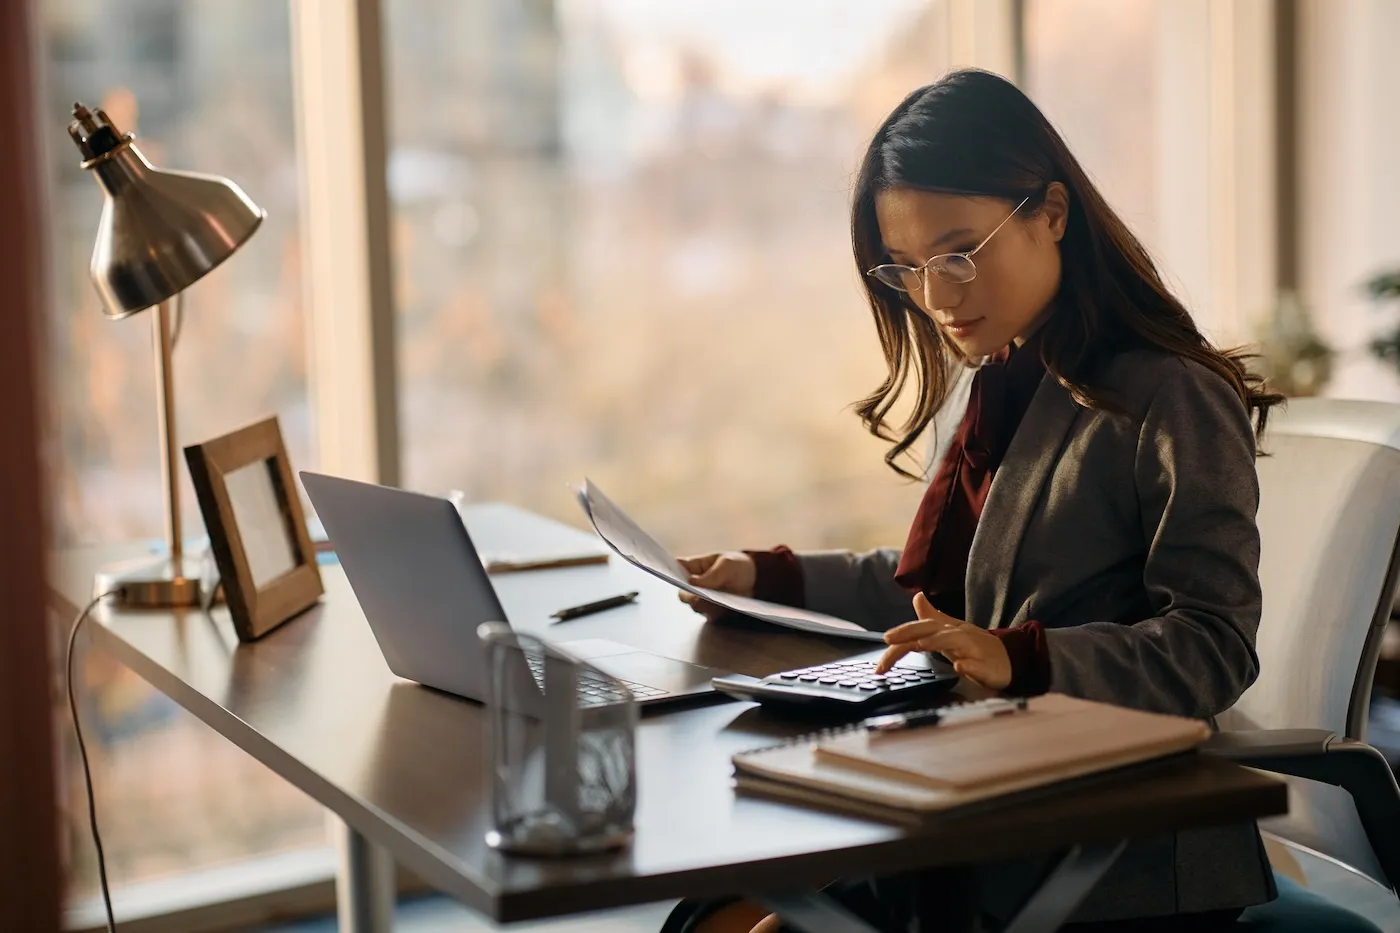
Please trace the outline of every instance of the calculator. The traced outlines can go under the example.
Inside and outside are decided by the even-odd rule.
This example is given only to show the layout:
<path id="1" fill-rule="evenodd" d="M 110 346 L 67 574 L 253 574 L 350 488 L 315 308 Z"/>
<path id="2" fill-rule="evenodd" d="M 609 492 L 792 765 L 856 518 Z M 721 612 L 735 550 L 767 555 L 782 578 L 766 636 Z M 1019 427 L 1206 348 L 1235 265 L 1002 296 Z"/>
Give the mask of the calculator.
<path id="1" fill-rule="evenodd" d="M 717 690 L 732 697 L 768 704 L 834 709 L 864 712 L 915 703 L 924 703 L 954 686 L 959 679 L 947 663 L 921 654 L 908 655 L 886 674 L 876 674 L 875 669 L 882 652 L 877 651 L 826 664 L 789 670 L 761 678 L 738 675 L 717 676 L 712 682 Z"/>

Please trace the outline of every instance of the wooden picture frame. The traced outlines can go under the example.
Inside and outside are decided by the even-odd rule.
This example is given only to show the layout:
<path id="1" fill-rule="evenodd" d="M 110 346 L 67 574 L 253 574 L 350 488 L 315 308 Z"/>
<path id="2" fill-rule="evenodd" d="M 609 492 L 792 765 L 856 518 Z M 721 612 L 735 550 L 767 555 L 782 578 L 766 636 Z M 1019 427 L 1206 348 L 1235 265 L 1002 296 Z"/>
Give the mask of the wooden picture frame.
<path id="1" fill-rule="evenodd" d="M 315 554 L 276 416 L 217 438 L 185 448 L 185 456 L 220 576 L 224 595 L 238 638 L 245 642 L 255 640 L 318 602 L 324 591 Z"/>

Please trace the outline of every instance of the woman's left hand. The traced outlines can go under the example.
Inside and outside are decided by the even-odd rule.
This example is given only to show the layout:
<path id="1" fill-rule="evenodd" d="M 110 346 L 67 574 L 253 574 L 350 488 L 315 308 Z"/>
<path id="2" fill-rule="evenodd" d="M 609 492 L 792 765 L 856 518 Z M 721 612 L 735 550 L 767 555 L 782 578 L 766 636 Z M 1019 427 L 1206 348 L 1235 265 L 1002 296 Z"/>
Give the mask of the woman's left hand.
<path id="1" fill-rule="evenodd" d="M 988 689 L 1002 690 L 1010 684 L 1012 675 L 1010 658 L 1000 638 L 978 627 L 952 617 L 934 608 L 922 592 L 915 596 L 913 604 L 918 620 L 900 625 L 886 632 L 884 639 L 889 646 L 877 667 L 877 673 L 885 673 L 901 658 L 913 651 L 926 651 L 940 653 L 953 665 L 955 673 Z"/>

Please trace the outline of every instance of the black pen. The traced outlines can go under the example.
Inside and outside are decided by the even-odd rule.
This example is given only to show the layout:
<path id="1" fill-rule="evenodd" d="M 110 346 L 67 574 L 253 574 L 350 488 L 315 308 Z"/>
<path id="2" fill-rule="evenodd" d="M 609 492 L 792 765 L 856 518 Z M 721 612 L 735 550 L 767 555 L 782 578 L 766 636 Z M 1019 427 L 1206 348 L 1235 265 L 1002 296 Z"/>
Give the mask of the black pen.
<path id="1" fill-rule="evenodd" d="M 566 608 L 552 614 L 551 618 L 561 622 L 617 607 L 635 601 L 639 594 L 637 591 L 611 597 L 577 606 Z"/>
<path id="2" fill-rule="evenodd" d="M 869 732 L 885 732 L 929 726 L 973 721 L 1025 711 L 1029 708 L 1025 697 L 1013 698 L 995 698 L 958 704 L 943 708 L 885 715 L 865 719 L 862 724 Z"/>

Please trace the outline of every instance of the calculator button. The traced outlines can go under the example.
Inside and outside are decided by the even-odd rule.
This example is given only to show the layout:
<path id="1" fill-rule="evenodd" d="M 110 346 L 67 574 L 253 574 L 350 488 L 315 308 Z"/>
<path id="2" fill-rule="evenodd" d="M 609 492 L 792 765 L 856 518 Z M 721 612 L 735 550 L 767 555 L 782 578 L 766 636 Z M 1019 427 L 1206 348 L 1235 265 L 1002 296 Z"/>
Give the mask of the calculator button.
<path id="1" fill-rule="evenodd" d="M 779 678 L 786 680 L 796 680 L 801 675 L 797 672 L 785 672 L 778 674 Z"/>
<path id="2" fill-rule="evenodd" d="M 819 679 L 820 683 L 829 685 L 836 684 L 840 681 L 840 678 L 836 676 L 825 676 Z"/>
<path id="3" fill-rule="evenodd" d="M 856 679 L 845 679 L 840 681 L 839 682 L 839 686 L 847 688 L 858 686 L 861 682 Z"/>
<path id="4" fill-rule="evenodd" d="M 867 691 L 873 691 L 879 689 L 881 685 L 867 681 L 858 683 L 858 685 L 860 690 Z"/>
<path id="5" fill-rule="evenodd" d="M 799 679 L 804 682 L 816 682 L 821 679 L 819 673 L 808 673 L 800 676 Z"/>

